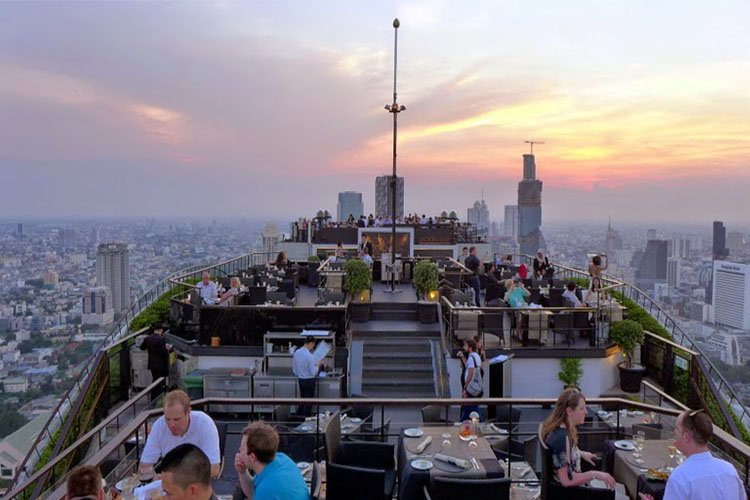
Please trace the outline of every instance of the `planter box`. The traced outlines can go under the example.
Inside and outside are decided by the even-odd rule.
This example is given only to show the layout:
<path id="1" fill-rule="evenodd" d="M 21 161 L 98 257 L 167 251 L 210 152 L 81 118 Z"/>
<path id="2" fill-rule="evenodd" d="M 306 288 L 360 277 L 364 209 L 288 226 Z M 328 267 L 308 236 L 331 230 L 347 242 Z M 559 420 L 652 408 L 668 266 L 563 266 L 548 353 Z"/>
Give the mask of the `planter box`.
<path id="1" fill-rule="evenodd" d="M 425 301 L 419 301 L 417 304 L 417 315 L 419 323 L 427 324 L 434 323 L 438 321 L 438 316 L 437 303 L 433 302 Z"/>
<path id="2" fill-rule="evenodd" d="M 640 390 L 641 382 L 646 373 L 646 368 L 640 365 L 635 365 L 631 368 L 626 368 L 622 362 L 618 367 L 620 375 L 620 387 L 624 392 L 633 393 L 638 393 Z"/>
<path id="3" fill-rule="evenodd" d="M 367 302 L 349 302 L 348 308 L 349 316 L 350 321 L 358 323 L 368 322 L 370 318 L 371 308 L 371 303 Z"/>

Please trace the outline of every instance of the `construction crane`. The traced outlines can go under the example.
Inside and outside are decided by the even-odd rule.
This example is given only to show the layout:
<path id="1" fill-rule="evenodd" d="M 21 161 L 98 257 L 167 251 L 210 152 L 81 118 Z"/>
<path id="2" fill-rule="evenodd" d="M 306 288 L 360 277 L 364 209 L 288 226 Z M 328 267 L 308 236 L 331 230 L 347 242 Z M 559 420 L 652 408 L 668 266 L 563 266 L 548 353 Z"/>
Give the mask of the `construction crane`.
<path id="1" fill-rule="evenodd" d="M 545 144 L 544 142 L 529 140 L 523 142 L 530 144 L 530 154 L 534 155 L 533 154 L 533 150 L 534 144 Z"/>

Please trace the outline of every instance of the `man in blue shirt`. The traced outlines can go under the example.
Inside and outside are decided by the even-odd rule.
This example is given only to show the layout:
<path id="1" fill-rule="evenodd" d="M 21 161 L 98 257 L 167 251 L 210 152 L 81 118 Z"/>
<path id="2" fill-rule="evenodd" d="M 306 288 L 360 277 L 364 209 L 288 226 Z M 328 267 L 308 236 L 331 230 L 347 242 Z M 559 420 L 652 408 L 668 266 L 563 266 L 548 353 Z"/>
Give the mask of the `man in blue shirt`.
<path id="1" fill-rule="evenodd" d="M 318 374 L 320 364 L 316 364 L 312 354 L 315 344 L 315 336 L 307 336 L 303 347 L 297 349 L 294 353 L 292 361 L 292 370 L 294 374 L 298 379 L 301 398 L 315 398 L 315 392 L 316 378 Z M 304 416 L 310 416 L 312 406 L 309 405 L 300 405 L 298 413 Z"/>
<path id="2" fill-rule="evenodd" d="M 253 500 L 309 500 L 310 494 L 300 471 L 294 462 L 284 453 L 277 452 L 279 443 L 278 433 L 269 425 L 261 421 L 257 421 L 252 423 L 244 429 L 240 449 L 235 458 L 235 468 L 238 474 L 242 491 L 247 498 Z M 255 475 L 251 481 L 249 470 Z"/>

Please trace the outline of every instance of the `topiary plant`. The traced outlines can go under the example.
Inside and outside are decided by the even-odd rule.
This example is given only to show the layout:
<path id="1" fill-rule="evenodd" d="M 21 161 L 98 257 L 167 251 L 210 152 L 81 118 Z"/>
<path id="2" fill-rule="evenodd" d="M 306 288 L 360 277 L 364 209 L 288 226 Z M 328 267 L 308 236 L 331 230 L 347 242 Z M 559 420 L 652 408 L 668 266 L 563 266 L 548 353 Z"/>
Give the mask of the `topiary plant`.
<path id="1" fill-rule="evenodd" d="M 433 290 L 437 290 L 439 278 L 439 270 L 436 263 L 426 260 L 422 260 L 417 263 L 414 268 L 413 277 L 417 292 L 421 297 Z"/>
<path id="2" fill-rule="evenodd" d="M 629 319 L 613 323 L 610 332 L 610 340 L 618 345 L 622 350 L 625 357 L 625 364 L 626 368 L 632 368 L 633 364 L 633 353 L 636 346 L 643 343 L 644 339 L 644 332 L 641 324 L 635 321 Z"/>
<path id="3" fill-rule="evenodd" d="M 582 360 L 579 358 L 561 358 L 560 363 L 560 371 L 558 375 L 559 380 L 563 382 L 566 387 L 579 387 L 580 380 L 583 374 L 582 365 Z"/>
<path id="4" fill-rule="evenodd" d="M 370 269 L 365 262 L 359 259 L 349 259 L 344 266 L 345 276 L 345 289 L 354 297 L 359 297 L 362 292 L 369 291 L 371 287 L 372 277 Z"/>

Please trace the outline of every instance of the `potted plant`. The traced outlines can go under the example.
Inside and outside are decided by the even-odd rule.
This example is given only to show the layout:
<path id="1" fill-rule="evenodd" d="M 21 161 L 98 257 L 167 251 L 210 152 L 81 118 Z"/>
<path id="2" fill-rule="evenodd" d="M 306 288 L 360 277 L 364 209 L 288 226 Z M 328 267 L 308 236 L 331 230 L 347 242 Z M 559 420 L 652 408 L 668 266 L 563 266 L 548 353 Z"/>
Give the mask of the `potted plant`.
<path id="1" fill-rule="evenodd" d="M 610 331 L 610 340 L 619 346 L 623 353 L 624 361 L 618 365 L 620 376 L 620 387 L 623 391 L 633 393 L 639 392 L 642 379 L 646 372 L 645 367 L 633 364 L 633 354 L 636 347 L 644 342 L 644 333 L 641 324 L 632 320 L 623 320 L 612 324 Z"/>
<path id="2" fill-rule="evenodd" d="M 344 267 L 345 276 L 344 287 L 350 295 L 352 299 L 349 304 L 349 316 L 352 321 L 357 322 L 365 322 L 369 320 L 370 314 L 370 290 L 372 282 L 372 277 L 371 270 L 364 261 L 357 259 L 352 259 L 347 261 Z"/>
<path id="3" fill-rule="evenodd" d="M 571 388 L 579 388 L 580 380 L 583 374 L 582 365 L 582 360 L 579 358 L 561 358 L 560 363 L 560 371 L 558 374 L 558 379 L 564 383 L 564 389 Z"/>
<path id="4" fill-rule="evenodd" d="M 439 276 L 439 270 L 437 264 L 431 261 L 423 260 L 417 263 L 414 268 L 413 278 L 419 300 L 417 307 L 417 315 L 420 323 L 433 323 L 437 321 L 437 305 L 436 301 L 439 296 L 437 292 Z"/>
<path id="5" fill-rule="evenodd" d="M 307 279 L 308 285 L 312 287 L 317 287 L 319 283 L 319 277 L 318 268 L 321 262 L 320 258 L 316 255 L 310 255 L 307 260 L 308 260 L 308 264 Z"/>

